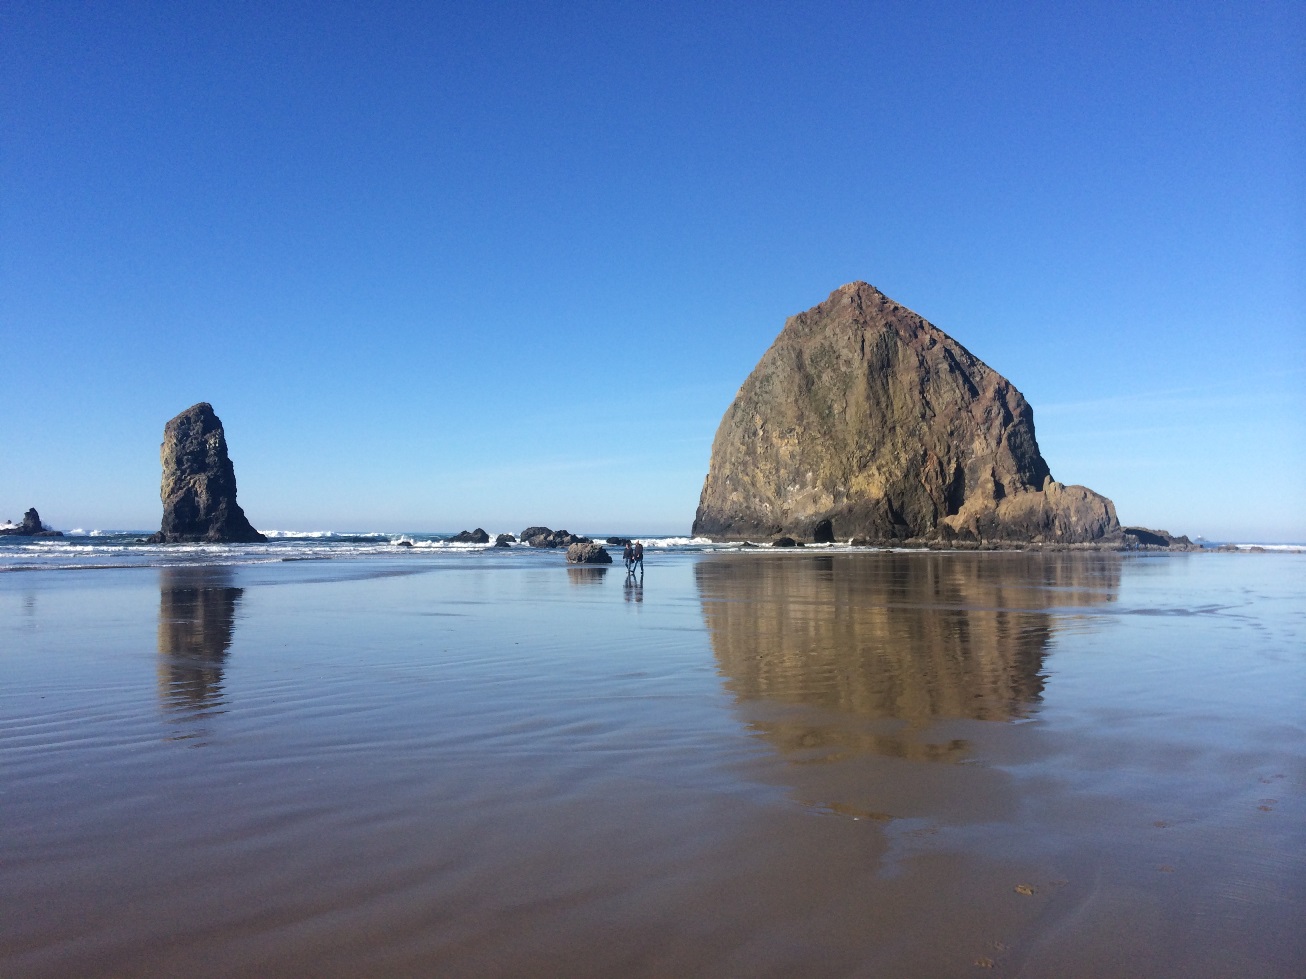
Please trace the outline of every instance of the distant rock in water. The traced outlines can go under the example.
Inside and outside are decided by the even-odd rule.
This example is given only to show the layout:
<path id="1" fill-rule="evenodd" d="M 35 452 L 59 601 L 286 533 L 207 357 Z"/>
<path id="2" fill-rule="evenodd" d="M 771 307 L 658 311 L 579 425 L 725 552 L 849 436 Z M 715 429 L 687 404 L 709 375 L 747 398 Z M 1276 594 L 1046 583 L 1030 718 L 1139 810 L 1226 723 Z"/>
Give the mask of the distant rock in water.
<path id="1" fill-rule="evenodd" d="M 236 481 L 221 423 L 209 403 L 198 403 L 167 422 L 161 447 L 162 473 L 161 495 L 164 509 L 161 530 L 148 539 L 153 543 L 196 542 L 263 542 L 267 538 L 252 527 L 237 502 Z"/>
<path id="2" fill-rule="evenodd" d="M 719 426 L 692 533 L 717 538 L 773 538 L 781 535 L 828 541 L 839 539 L 1078 543 L 1121 537 L 1113 502 L 1086 488 L 1055 483 L 1036 443 L 1032 410 L 1018 390 L 945 333 L 862 281 L 837 289 L 822 305 L 792 317 L 743 385 Z"/>
<path id="3" fill-rule="evenodd" d="M 24 515 L 22 522 L 16 526 L 0 528 L 0 535 L 15 536 L 62 537 L 63 532 L 50 529 L 43 524 L 36 509 L 31 507 Z"/>
<path id="4" fill-rule="evenodd" d="M 1124 527 L 1122 536 L 1124 549 L 1139 550 L 1163 549 L 1200 551 L 1202 547 L 1185 536 L 1174 536 L 1163 530 L 1151 530 L 1139 527 Z"/>
<path id="5" fill-rule="evenodd" d="M 517 540 L 512 534 L 501 533 L 496 536 L 495 540 L 494 547 L 499 548 L 507 548 Z"/>
<path id="6" fill-rule="evenodd" d="M 573 534 L 565 530 L 553 531 L 546 527 L 540 526 L 534 526 L 523 530 L 519 539 L 533 548 L 552 548 L 567 547 L 577 543 L 591 543 L 590 538 Z"/>
<path id="7" fill-rule="evenodd" d="M 463 531 L 453 537 L 449 538 L 448 543 L 458 543 L 485 544 L 489 543 L 489 537 L 486 531 L 480 528 L 473 531 Z"/>
<path id="8" fill-rule="evenodd" d="M 519 536 L 520 542 L 536 548 L 553 548 L 558 546 L 555 533 L 549 528 L 542 526 L 532 526 L 523 530 Z"/>

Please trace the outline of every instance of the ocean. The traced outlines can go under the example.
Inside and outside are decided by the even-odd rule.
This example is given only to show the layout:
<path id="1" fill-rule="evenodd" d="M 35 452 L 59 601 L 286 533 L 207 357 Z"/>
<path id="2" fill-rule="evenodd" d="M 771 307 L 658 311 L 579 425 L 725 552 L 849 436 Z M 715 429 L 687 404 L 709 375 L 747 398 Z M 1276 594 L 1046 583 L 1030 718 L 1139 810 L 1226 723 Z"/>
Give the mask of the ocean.
<path id="1" fill-rule="evenodd" d="M 490 552 L 502 560 L 507 553 L 545 562 L 562 551 L 532 548 L 517 541 L 504 550 L 492 547 L 499 533 L 519 534 L 519 530 L 489 532 L 490 545 L 449 542 L 456 532 L 434 533 L 417 532 L 263 531 L 269 542 L 260 544 L 148 544 L 144 541 L 153 531 L 73 530 L 58 538 L 0 537 L 0 571 L 220 565 L 239 566 L 287 561 L 349 559 L 392 559 L 405 557 L 417 561 L 434 558 Z M 663 553 L 727 553 L 751 550 L 757 545 L 747 541 L 715 542 L 703 537 L 664 535 L 638 537 L 652 556 Z M 1204 546 L 1306 554 L 1306 545 L 1293 543 L 1250 543 L 1222 544 L 1211 542 Z M 809 545 L 803 550 L 829 552 L 908 551 L 912 548 L 866 548 L 837 543 L 826 545 Z M 616 534 L 587 534 L 599 543 Z M 614 560 L 620 560 L 620 548 L 613 548 Z"/>
<path id="2" fill-rule="evenodd" d="M 259 546 L 148 546 L 125 534 L 0 544 L 0 852 L 0 976 L 13 977 L 234 976 L 650 977 L 1073 976 L 1301 979 L 1306 963 L 1306 557 L 1304 553 L 944 553 L 815 548 L 778 552 L 675 538 L 650 539 L 642 578 L 615 566 L 567 567 L 562 551 L 451 547 L 430 536 L 286 534 Z"/>
<path id="3" fill-rule="evenodd" d="M 153 531 L 74 530 L 59 538 L 0 537 L 0 572 L 14 570 L 153 567 L 218 564 L 236 566 L 304 560 L 359 559 L 392 559 L 406 555 L 416 560 L 444 555 L 461 555 L 498 550 L 491 545 L 499 533 L 519 534 L 518 530 L 489 533 L 490 545 L 451 543 L 452 533 L 299 531 L 263 530 L 269 541 L 261 544 L 150 544 L 143 542 Z M 648 551 L 667 552 L 740 549 L 742 544 L 714 544 L 704 538 L 665 535 L 639 538 Z M 561 554 L 565 550 L 539 549 L 517 542 L 505 549 L 510 553 L 525 555 Z M 587 535 L 600 542 L 613 535 Z"/>

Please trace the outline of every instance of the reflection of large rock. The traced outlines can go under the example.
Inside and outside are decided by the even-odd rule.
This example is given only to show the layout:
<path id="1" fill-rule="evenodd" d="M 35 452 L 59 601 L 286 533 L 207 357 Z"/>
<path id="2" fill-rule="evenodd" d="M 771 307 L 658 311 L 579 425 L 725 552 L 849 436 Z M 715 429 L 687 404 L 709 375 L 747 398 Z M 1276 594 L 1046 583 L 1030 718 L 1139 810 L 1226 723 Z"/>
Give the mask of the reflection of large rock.
<path id="1" fill-rule="evenodd" d="M 233 465 L 229 459 L 222 425 L 209 403 L 198 403 L 167 422 L 161 447 L 162 475 L 161 493 L 164 509 L 161 529 L 149 539 L 154 543 L 191 542 L 261 542 L 267 539 L 252 527 L 236 500 L 237 491 Z"/>
<path id="2" fill-rule="evenodd" d="M 819 306 L 791 318 L 742 387 L 718 429 L 692 533 L 716 537 L 815 536 L 888 540 L 915 538 L 982 541 L 1089 542 L 1119 533 L 1113 503 L 1086 488 L 1055 483 L 1037 446 L 1031 407 L 1011 384 L 942 331 L 861 281 L 840 288 Z"/>
<path id="3" fill-rule="evenodd" d="M 728 556 L 701 561 L 695 567 L 697 585 L 718 666 L 739 701 L 797 705 L 833 711 L 861 722 L 904 722 L 917 728 L 942 719 L 1002 720 L 1023 716 L 1039 699 L 1043 688 L 1042 661 L 1054 629 L 1053 607 L 1089 606 L 1114 600 L 1119 580 L 1119 558 L 1108 553 L 1061 553 L 989 554 L 846 554 L 796 557 Z M 948 747 L 923 745 L 875 731 L 862 731 L 865 751 L 923 757 L 949 754 Z M 815 745 L 823 735 L 811 724 L 791 719 L 764 722 L 765 733 L 786 749 Z"/>
<path id="4" fill-rule="evenodd" d="M 232 573 L 229 568 L 211 567 L 160 568 L 160 598 L 158 631 L 159 681 L 160 693 L 167 704 L 196 708 L 211 707 L 220 700 L 224 665 L 232 639 L 236 611 L 243 589 L 232 586 Z"/>

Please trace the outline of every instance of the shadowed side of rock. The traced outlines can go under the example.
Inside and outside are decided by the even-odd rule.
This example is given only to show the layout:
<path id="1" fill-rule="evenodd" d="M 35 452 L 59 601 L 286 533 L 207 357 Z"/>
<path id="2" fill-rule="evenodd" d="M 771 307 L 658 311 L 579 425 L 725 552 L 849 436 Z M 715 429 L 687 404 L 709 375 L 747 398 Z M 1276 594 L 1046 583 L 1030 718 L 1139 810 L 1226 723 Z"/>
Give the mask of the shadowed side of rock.
<path id="1" fill-rule="evenodd" d="M 261 542 L 267 539 L 253 527 L 236 501 L 236 479 L 220 421 L 208 403 L 198 403 L 167 422 L 161 449 L 162 474 L 161 495 L 164 511 L 160 530 L 149 539 L 155 543 L 194 542 Z"/>
<path id="2" fill-rule="evenodd" d="M 1036 443 L 1032 409 L 1014 386 L 941 330 L 862 281 L 836 290 L 824 303 L 791 318 L 741 388 L 718 430 L 692 533 L 717 538 L 772 538 L 784 535 L 811 540 L 941 541 L 1081 543 L 1101 541 L 1120 532 L 1112 501 L 1088 489 L 1054 482 Z"/>

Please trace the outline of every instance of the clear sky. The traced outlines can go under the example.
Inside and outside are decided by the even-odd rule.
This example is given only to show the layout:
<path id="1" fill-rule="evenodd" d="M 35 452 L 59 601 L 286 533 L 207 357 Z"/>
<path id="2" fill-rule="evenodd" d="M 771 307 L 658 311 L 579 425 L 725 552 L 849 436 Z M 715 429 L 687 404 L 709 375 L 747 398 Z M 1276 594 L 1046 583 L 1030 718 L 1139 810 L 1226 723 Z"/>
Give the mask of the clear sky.
<path id="1" fill-rule="evenodd" d="M 1222 539 L 1306 540 L 1306 9 L 1301 3 L 553 3 L 314 3 L 8 3 L 0 7 L 0 518 L 34 506 L 57 528 L 156 528 L 160 519 L 158 446 L 165 421 L 194 402 L 210 400 L 225 424 L 245 511 L 260 529 L 515 530 L 535 522 L 579 531 L 686 532 L 693 518 L 715 428 L 737 389 L 789 316 L 859 278 L 927 317 L 1016 384 L 1034 407 L 1039 442 L 1055 476 L 1111 496 L 1123 521 Z"/>

